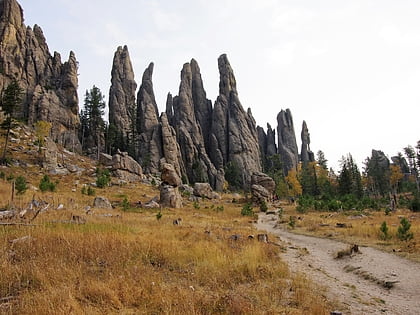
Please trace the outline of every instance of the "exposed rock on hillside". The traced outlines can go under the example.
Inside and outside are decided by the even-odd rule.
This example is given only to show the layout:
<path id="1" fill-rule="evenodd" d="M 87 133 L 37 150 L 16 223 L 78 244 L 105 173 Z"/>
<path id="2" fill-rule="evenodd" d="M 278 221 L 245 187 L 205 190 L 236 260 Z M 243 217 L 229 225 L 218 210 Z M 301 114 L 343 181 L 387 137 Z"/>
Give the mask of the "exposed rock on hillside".
<path id="1" fill-rule="evenodd" d="M 109 95 L 109 121 L 110 125 L 114 125 L 117 131 L 120 132 L 125 139 L 132 133 L 133 127 L 133 123 L 135 123 L 135 117 L 136 103 L 135 94 L 137 85 L 134 79 L 134 73 L 127 46 L 121 47 L 120 45 L 115 52 L 111 74 L 111 85 Z"/>
<path id="2" fill-rule="evenodd" d="M 294 128 L 292 115 L 290 109 L 285 110 L 287 111 L 281 110 L 277 117 L 278 125 L 277 129 L 278 135 L 278 152 L 282 158 L 283 166 L 284 173 L 287 174 L 289 170 L 297 167 L 298 161 L 298 150 Z"/>
<path id="3" fill-rule="evenodd" d="M 143 172 L 141 167 L 133 158 L 129 156 L 127 152 L 119 152 L 112 156 L 112 169 L 115 176 L 119 178 L 128 182 L 132 182 L 139 181 L 143 178 Z"/>
<path id="4" fill-rule="evenodd" d="M 68 62 L 62 63 L 60 54 L 56 52 L 51 55 L 41 28 L 36 25 L 32 28 L 26 27 L 23 21 L 23 12 L 16 0 L 1 0 L 0 8 L 0 90 L 4 89 L 12 80 L 16 79 L 23 90 L 23 99 L 21 108 L 17 110 L 15 116 L 28 120 L 30 125 L 39 120 L 44 120 L 52 123 L 51 135 L 54 140 L 74 150 L 82 150 L 77 135 L 80 122 L 78 114 L 78 100 L 77 89 L 78 85 L 77 72 L 78 65 L 74 53 L 70 52 Z"/>

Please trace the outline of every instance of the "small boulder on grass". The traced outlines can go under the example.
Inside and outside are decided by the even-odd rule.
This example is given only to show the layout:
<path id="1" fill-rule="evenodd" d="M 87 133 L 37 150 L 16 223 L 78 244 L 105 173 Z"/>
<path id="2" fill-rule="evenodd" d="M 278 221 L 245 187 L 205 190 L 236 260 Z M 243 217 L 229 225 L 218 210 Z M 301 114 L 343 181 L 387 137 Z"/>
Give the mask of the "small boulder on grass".
<path id="1" fill-rule="evenodd" d="M 93 206 L 96 208 L 107 209 L 111 210 L 113 209 L 111 204 L 109 200 L 107 198 L 100 196 L 96 196 L 98 197 L 95 197 Z"/>

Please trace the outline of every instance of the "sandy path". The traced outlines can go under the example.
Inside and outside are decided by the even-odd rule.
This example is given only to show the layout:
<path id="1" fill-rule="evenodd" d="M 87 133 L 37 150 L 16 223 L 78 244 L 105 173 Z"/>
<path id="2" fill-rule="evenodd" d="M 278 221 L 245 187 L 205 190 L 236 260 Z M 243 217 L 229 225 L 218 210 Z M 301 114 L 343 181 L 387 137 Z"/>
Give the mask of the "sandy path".
<path id="1" fill-rule="evenodd" d="M 283 241 L 288 243 L 286 252 L 282 254 L 282 258 L 289 264 L 291 270 L 303 272 L 315 282 L 327 288 L 328 299 L 337 300 L 341 305 L 339 310 L 346 314 L 420 314 L 420 264 L 368 247 L 360 247 L 360 254 L 354 254 L 341 259 L 334 259 L 334 255 L 340 250 L 347 249 L 349 245 L 333 240 L 307 236 L 290 233 L 283 227 L 276 227 L 276 215 L 260 214 L 257 226 L 258 230 L 264 230 L 278 237 Z M 381 284 L 386 281 L 397 281 L 392 289 L 387 289 Z"/>

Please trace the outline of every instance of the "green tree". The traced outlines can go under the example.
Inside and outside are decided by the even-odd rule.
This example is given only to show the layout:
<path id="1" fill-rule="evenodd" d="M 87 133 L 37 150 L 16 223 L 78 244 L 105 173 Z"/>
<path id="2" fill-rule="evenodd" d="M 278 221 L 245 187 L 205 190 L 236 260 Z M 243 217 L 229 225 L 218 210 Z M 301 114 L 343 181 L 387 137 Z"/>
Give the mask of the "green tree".
<path id="1" fill-rule="evenodd" d="M 235 161 L 231 161 L 229 162 L 228 162 L 225 168 L 225 178 L 231 188 L 236 189 L 240 189 L 242 186 L 242 173 L 238 165 Z"/>
<path id="2" fill-rule="evenodd" d="M 418 158 L 418 155 L 415 150 L 412 146 L 408 145 L 408 146 L 404 148 L 404 152 L 407 158 L 412 178 L 413 176 L 416 184 L 417 192 L 420 192 L 419 177 L 418 165 L 416 158 Z"/>
<path id="3" fill-rule="evenodd" d="M 8 143 L 10 135 L 10 131 L 13 127 L 13 118 L 12 118 L 14 111 L 18 105 L 22 102 L 22 90 L 16 80 L 13 80 L 6 88 L 2 93 L 0 100 L 0 105 L 6 116 L 5 120 L 1 123 L 1 128 L 6 130 L 6 138 L 2 156 L 1 161 L 3 165 L 6 160 L 6 156 Z"/>
<path id="4" fill-rule="evenodd" d="M 400 225 L 398 228 L 397 232 L 397 236 L 400 240 L 405 241 L 411 240 L 413 238 L 413 234 L 414 233 L 410 232 L 411 224 L 406 218 L 402 218 L 400 221 Z"/>
<path id="5" fill-rule="evenodd" d="M 326 170 L 328 169 L 327 163 L 328 161 L 325 157 L 324 152 L 320 150 L 317 153 L 317 162 L 319 166 Z"/>
<path id="6" fill-rule="evenodd" d="M 16 177 L 15 186 L 18 195 L 19 194 L 24 194 L 26 191 L 28 187 L 27 188 L 27 183 L 25 177 L 21 176 Z"/>
<path id="7" fill-rule="evenodd" d="M 357 165 L 352 158 L 351 154 L 348 154 L 347 157 L 343 157 L 341 161 L 341 169 L 340 173 L 338 177 L 338 189 L 340 195 L 349 195 L 351 194 L 359 198 L 363 195 L 363 189 L 360 171 Z"/>
<path id="8" fill-rule="evenodd" d="M 86 146 L 86 139 L 90 139 L 96 147 L 97 151 L 97 157 L 99 160 L 99 154 L 101 151 L 102 138 L 104 137 L 105 129 L 106 126 L 103 117 L 104 113 L 105 105 L 104 97 L 99 88 L 98 89 L 95 85 L 90 91 L 86 91 L 84 102 L 84 109 L 82 109 L 80 114 L 82 131 L 82 135 L 81 136 L 83 145 Z"/>

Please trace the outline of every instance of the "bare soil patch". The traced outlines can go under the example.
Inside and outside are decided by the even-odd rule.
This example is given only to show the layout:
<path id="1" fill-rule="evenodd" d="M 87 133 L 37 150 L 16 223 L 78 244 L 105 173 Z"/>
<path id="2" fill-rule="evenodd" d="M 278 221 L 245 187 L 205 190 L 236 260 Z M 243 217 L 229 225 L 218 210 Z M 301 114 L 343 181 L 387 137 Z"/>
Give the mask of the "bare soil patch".
<path id="1" fill-rule="evenodd" d="M 348 250 L 351 245 L 339 241 L 296 234 L 288 231 L 286 227 L 277 224 L 277 217 L 274 213 L 267 215 L 263 213 L 258 216 L 257 229 L 268 231 L 280 239 L 285 250 L 281 257 L 289 264 L 291 271 L 302 272 L 316 283 L 326 288 L 329 299 L 338 301 L 338 310 L 346 314 L 418 314 L 420 307 L 420 264 L 405 259 L 370 247 L 359 246 L 359 252 L 353 252 L 348 255 L 343 255 L 340 259 L 336 258 L 338 252 Z"/>

